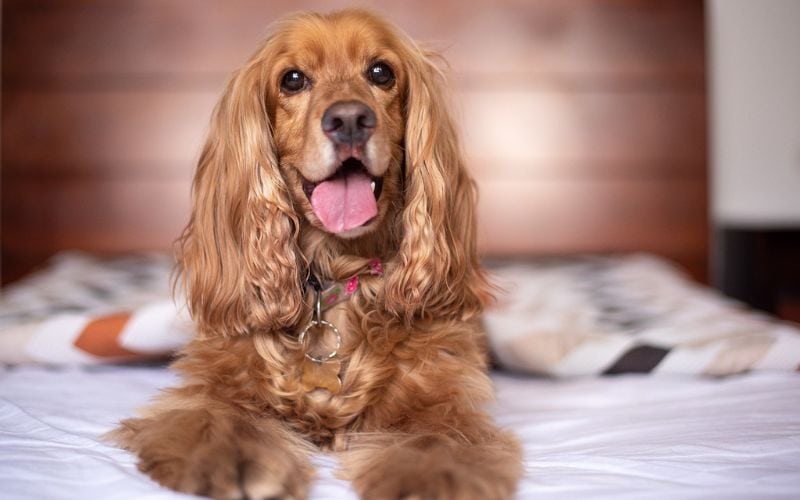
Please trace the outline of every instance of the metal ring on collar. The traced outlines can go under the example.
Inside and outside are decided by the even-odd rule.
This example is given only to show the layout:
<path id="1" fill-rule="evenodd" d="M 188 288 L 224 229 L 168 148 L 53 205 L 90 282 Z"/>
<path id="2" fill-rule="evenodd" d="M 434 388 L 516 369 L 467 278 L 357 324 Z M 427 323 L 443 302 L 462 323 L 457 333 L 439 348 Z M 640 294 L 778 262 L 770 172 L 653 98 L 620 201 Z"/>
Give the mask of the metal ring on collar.
<path id="1" fill-rule="evenodd" d="M 336 339 L 336 344 L 333 351 L 324 356 L 314 356 L 308 353 L 305 353 L 305 357 L 313 362 L 322 363 L 336 357 L 341 346 L 341 335 L 337 327 L 328 321 L 322 320 L 312 320 L 298 336 L 298 341 L 302 344 L 308 331 L 314 327 L 321 326 L 332 330 Z"/>

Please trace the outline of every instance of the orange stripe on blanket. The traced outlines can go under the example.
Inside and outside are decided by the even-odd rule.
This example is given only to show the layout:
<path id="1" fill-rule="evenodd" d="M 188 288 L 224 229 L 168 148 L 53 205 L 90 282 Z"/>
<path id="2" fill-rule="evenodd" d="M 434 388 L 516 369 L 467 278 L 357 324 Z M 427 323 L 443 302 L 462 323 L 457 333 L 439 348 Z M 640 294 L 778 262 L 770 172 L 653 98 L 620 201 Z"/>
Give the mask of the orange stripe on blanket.
<path id="1" fill-rule="evenodd" d="M 119 313 L 111 315 L 95 318 L 86 325 L 74 343 L 76 347 L 92 355 L 104 358 L 112 358 L 119 360 L 151 359 L 151 356 L 126 349 L 120 345 L 120 334 L 131 317 L 131 313 Z"/>

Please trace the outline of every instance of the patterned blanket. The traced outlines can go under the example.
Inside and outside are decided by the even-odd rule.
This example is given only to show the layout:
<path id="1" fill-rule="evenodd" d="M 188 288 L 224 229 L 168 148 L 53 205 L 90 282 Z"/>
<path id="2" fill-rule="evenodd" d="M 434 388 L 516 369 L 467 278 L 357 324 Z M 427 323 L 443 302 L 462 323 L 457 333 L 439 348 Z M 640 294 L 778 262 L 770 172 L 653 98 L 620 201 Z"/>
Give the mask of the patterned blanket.
<path id="1" fill-rule="evenodd" d="M 490 266 L 504 292 L 485 319 L 494 358 L 501 367 L 527 373 L 560 377 L 638 372 L 696 374 L 719 376 L 755 370 L 797 370 L 800 365 L 800 328 L 755 312 L 694 283 L 668 262 L 646 254 L 611 257 L 592 257 L 495 264 Z M 0 304 L 0 363 L 93 364 L 147 361 L 171 356 L 192 337 L 192 327 L 186 311 L 171 300 L 169 282 L 172 263 L 168 256 L 153 253 L 106 260 L 72 252 L 57 255 L 44 269 L 4 289 Z"/>

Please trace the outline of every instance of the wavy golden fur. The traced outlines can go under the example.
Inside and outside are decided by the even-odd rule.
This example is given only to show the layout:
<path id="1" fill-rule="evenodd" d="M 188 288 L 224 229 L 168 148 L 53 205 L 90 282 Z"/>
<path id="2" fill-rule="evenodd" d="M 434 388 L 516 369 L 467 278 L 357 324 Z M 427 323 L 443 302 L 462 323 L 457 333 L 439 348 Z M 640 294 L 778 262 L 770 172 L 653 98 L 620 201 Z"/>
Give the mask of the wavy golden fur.
<path id="1" fill-rule="evenodd" d="M 475 186 L 463 165 L 455 129 L 443 95 L 444 81 L 430 54 L 380 18 L 362 11 L 348 10 L 327 15 L 303 14 L 280 22 L 245 66 L 233 76 L 216 108 L 195 177 L 191 219 L 179 242 L 179 275 L 198 333 L 174 366 L 183 375 L 183 385 L 165 391 L 139 418 L 126 419 L 110 437 L 139 456 L 139 468 L 164 485 L 177 490 L 223 498 L 305 498 L 313 472 L 308 457 L 318 447 L 340 453 L 343 472 L 363 498 L 508 498 L 521 472 L 519 447 L 510 435 L 497 429 L 480 407 L 491 398 L 480 314 L 491 293 L 477 257 L 475 238 Z M 318 125 L 334 102 L 362 102 L 374 111 L 375 122 L 361 158 L 368 174 L 382 181 L 375 216 L 357 229 L 335 235 L 324 227 L 303 187 L 333 175 L 341 162 L 331 162 L 331 141 Z M 376 256 L 384 262 L 385 276 L 362 276 L 359 292 L 325 315 L 342 331 L 342 391 L 305 390 L 300 380 L 305 351 L 296 337 L 311 317 L 311 294 L 305 291 L 309 274 L 337 281 L 357 274 Z M 388 84 L 371 82 L 365 72 L 377 61 L 391 68 L 393 79 Z M 282 82 L 289 70 L 298 70 L 307 77 L 299 91 L 288 91 Z"/>

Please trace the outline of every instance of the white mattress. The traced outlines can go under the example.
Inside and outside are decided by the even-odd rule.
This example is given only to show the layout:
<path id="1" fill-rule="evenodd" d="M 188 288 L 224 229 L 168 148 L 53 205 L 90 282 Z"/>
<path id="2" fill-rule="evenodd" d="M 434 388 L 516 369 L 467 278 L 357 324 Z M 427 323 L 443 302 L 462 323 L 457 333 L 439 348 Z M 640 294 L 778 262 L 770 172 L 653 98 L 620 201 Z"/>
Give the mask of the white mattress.
<path id="1" fill-rule="evenodd" d="M 525 445 L 525 474 L 517 495 L 522 498 L 798 498 L 800 494 L 800 374 L 784 373 L 759 373 L 724 379 L 633 375 L 553 381 L 494 373 L 498 400 L 491 410 L 499 424 L 515 431 Z M 176 378 L 164 368 L 131 368 L 53 369 L 24 367 L 0 370 L 0 498 L 162 499 L 183 497 L 158 486 L 136 470 L 133 456 L 104 443 L 98 437 Z M 320 471 L 311 493 L 312 499 L 356 498 L 348 484 L 334 477 L 336 459 L 322 455 L 315 460 Z"/>

